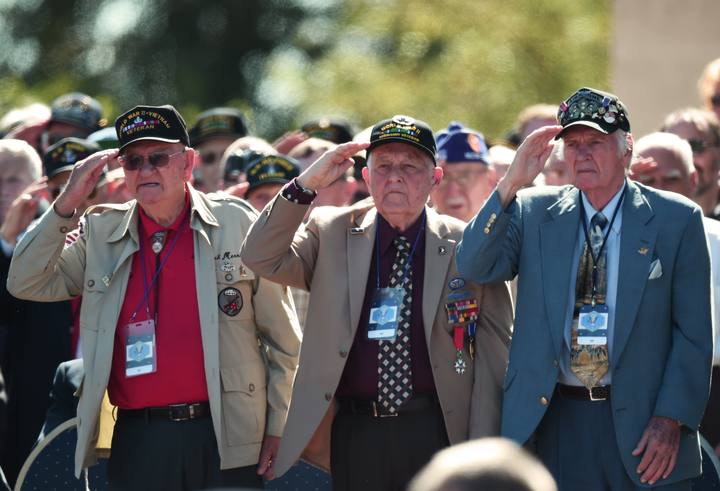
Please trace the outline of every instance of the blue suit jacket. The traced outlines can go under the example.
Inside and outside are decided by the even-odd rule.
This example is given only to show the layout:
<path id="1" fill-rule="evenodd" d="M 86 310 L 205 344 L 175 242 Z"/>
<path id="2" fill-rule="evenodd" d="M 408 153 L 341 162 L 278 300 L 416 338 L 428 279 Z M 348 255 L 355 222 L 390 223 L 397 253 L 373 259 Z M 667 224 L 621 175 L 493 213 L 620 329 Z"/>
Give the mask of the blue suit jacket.
<path id="1" fill-rule="evenodd" d="M 629 180 L 623 210 L 613 349 L 610 362 L 613 373 L 611 405 L 617 443 L 628 475 L 639 485 L 636 469 L 640 459 L 631 455 L 651 417 L 655 415 L 673 418 L 683 423 L 677 466 L 665 484 L 700 474 L 700 450 L 697 430 L 708 398 L 713 347 L 709 257 L 700 208 L 677 194 L 655 190 Z M 576 239 L 580 224 L 580 192 L 571 186 L 523 190 L 503 211 L 497 191 L 493 194 L 476 217 L 467 226 L 457 252 L 458 270 L 479 283 L 511 279 L 518 275 L 516 313 L 509 365 L 504 384 L 502 434 L 522 444 L 529 440 L 544 415 L 558 379 L 568 294 Z M 656 259 L 661 260 L 662 276 L 649 280 L 651 264 Z"/>

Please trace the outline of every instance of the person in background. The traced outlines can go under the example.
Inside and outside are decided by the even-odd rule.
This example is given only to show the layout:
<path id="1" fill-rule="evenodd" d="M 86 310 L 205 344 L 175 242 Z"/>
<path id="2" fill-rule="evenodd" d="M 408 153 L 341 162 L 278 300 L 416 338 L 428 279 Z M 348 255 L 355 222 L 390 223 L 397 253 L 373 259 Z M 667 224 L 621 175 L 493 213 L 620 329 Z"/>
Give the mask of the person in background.
<path id="1" fill-rule="evenodd" d="M 523 109 L 518 115 L 512 131 L 508 134 L 507 139 L 510 144 L 515 148 L 521 144 L 528 135 L 538 128 L 556 124 L 556 106 L 549 104 L 534 104 Z"/>
<path id="2" fill-rule="evenodd" d="M 705 108 L 709 111 L 714 112 L 716 116 L 720 119 L 720 57 L 713 60 L 706 65 L 698 82 L 698 89 L 700 98 Z"/>
<path id="3" fill-rule="evenodd" d="M 277 155 L 270 155 L 261 157 L 253 162 L 245 169 L 247 189 L 244 197 L 258 212 L 262 211 L 269 202 L 273 200 L 283 187 L 293 179 L 299 176 L 300 172 L 299 164 L 289 157 Z"/>
<path id="4" fill-rule="evenodd" d="M 562 140 L 557 140 L 554 143 L 552 152 L 550 154 L 543 170 L 544 180 L 544 185 L 563 186 L 568 184 L 572 184 L 572 176 L 569 168 L 565 160 Z"/>
<path id="5" fill-rule="evenodd" d="M 494 169 L 490 166 L 488 152 L 483 135 L 476 131 L 465 127 L 459 123 L 455 122 L 450 124 L 446 131 L 437 136 L 437 158 L 438 164 L 444 171 L 442 181 L 431 192 L 431 199 L 437 211 L 467 222 L 477 213 L 484 202 L 494 189 L 496 182 Z"/>

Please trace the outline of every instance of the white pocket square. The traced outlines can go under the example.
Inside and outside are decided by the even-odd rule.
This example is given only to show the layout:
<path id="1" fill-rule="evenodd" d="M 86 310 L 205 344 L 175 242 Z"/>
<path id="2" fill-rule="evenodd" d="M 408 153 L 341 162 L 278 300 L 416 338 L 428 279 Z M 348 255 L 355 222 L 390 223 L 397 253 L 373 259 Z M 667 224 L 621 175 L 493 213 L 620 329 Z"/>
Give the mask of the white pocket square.
<path id="1" fill-rule="evenodd" d="M 653 260 L 650 266 L 650 271 L 648 279 L 653 280 L 661 277 L 662 275 L 662 268 L 661 263 L 659 259 L 654 259 L 656 260 Z"/>

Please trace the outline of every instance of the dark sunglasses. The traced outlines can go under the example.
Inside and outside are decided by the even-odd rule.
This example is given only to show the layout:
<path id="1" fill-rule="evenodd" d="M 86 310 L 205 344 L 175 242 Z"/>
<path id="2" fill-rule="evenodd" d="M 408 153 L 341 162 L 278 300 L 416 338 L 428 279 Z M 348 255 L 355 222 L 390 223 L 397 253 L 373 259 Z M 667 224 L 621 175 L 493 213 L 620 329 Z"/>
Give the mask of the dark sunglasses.
<path id="1" fill-rule="evenodd" d="M 152 168 L 160 168 L 166 166 L 172 157 L 179 155 L 185 152 L 184 149 L 173 154 L 169 154 L 162 152 L 155 152 L 145 156 L 134 154 L 128 154 L 119 156 L 118 161 L 125 170 L 134 171 L 141 168 L 146 159 L 149 164 Z"/>
<path id="2" fill-rule="evenodd" d="M 711 102 L 714 107 L 716 107 L 720 106 L 720 93 L 713 95 L 710 99 Z"/>
<path id="3" fill-rule="evenodd" d="M 220 156 L 213 152 L 202 153 L 201 158 L 203 165 L 212 165 L 217 161 L 219 157 Z"/>
<path id="4" fill-rule="evenodd" d="M 702 140 L 698 139 L 687 139 L 688 142 L 691 148 L 693 153 L 697 154 L 702 153 L 711 146 L 708 143 Z"/>

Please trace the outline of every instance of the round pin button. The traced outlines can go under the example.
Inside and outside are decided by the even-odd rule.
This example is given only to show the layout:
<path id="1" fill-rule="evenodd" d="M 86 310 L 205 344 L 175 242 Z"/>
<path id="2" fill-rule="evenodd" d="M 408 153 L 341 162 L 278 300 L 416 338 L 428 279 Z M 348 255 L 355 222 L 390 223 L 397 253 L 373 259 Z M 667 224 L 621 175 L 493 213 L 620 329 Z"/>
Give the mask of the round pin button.
<path id="1" fill-rule="evenodd" d="M 249 391 L 252 392 L 255 390 L 255 387 L 253 383 L 250 383 L 248 389 L 249 387 Z"/>
<path id="2" fill-rule="evenodd" d="M 329 392 L 325 394 L 325 400 L 327 401 L 331 401 L 333 397 L 332 393 L 329 393 Z"/>
<path id="3" fill-rule="evenodd" d="M 59 230 L 62 233 L 67 233 L 69 229 L 68 228 L 67 226 L 61 226 Z"/>
<path id="4" fill-rule="evenodd" d="M 88 286 L 89 287 L 93 287 L 95 283 L 94 280 L 89 280 L 87 284 Z"/>
<path id="5" fill-rule="evenodd" d="M 233 279 L 232 274 L 229 273 L 225 275 L 225 280 L 229 281 Z"/>
<path id="6" fill-rule="evenodd" d="M 543 406 L 547 406 L 548 404 L 548 399 L 546 397 L 542 396 L 543 397 L 540 397 L 539 401 Z"/>

